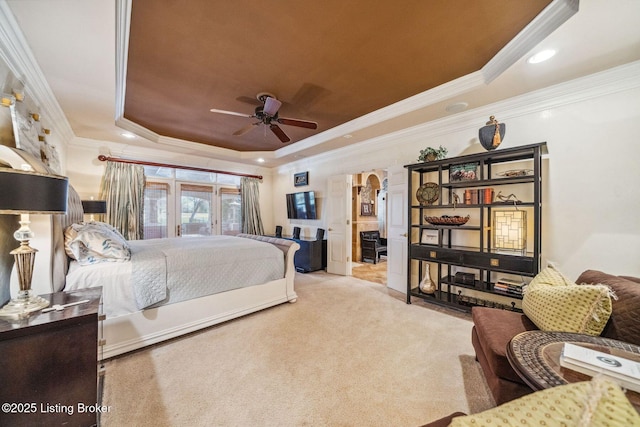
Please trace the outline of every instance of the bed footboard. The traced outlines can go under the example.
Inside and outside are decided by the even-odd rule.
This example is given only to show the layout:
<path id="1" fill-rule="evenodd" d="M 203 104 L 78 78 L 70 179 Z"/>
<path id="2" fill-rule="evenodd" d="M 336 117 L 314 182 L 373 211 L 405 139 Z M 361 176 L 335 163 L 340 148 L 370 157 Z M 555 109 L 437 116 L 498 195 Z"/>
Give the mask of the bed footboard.
<path id="1" fill-rule="evenodd" d="M 285 259 L 285 278 L 287 281 L 287 292 L 295 293 L 293 283 L 296 270 L 295 271 L 294 258 L 295 252 L 301 247 L 297 242 L 290 240 L 267 236 L 248 234 L 238 234 L 237 237 L 247 238 L 270 243 L 279 248 L 284 253 Z M 295 302 L 297 299 L 290 299 L 289 302 Z"/>

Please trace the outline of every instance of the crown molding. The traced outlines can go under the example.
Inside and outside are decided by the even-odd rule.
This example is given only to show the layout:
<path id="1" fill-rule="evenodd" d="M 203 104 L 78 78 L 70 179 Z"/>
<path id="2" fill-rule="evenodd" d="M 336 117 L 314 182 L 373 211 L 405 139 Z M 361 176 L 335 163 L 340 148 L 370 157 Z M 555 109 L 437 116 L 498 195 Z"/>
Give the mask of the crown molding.
<path id="1" fill-rule="evenodd" d="M 498 114 L 503 122 L 513 118 L 532 114 L 617 93 L 640 88 L 640 60 L 559 84 L 493 103 L 460 113 L 438 119 L 333 150 L 293 162 L 282 165 L 280 170 L 286 170 L 301 162 L 331 161 L 337 158 L 358 158 L 373 151 L 387 149 L 391 146 L 402 144 L 417 138 L 424 140 L 462 131 L 472 130 L 475 136 L 478 126 L 478 117 L 485 117 Z M 389 165 L 369 164 L 371 168 L 383 168 Z"/>
<path id="2" fill-rule="evenodd" d="M 10 8 L 3 0 L 0 4 L 0 55 L 13 74 L 25 83 L 25 90 L 36 102 L 44 119 L 49 123 L 51 128 L 57 133 L 64 144 L 68 144 L 75 136 L 73 131 L 39 66 Z"/>
<path id="3" fill-rule="evenodd" d="M 131 0 L 116 0 L 116 85 L 115 116 L 116 122 L 120 119 L 124 117 L 124 106 L 126 90 L 126 81 L 128 58 L 129 35 L 131 15 Z"/>
<path id="4" fill-rule="evenodd" d="M 481 70 L 486 84 L 488 84 L 504 72 L 576 13 L 578 12 L 579 6 L 579 0 L 555 0 L 550 4 L 488 62 Z"/>

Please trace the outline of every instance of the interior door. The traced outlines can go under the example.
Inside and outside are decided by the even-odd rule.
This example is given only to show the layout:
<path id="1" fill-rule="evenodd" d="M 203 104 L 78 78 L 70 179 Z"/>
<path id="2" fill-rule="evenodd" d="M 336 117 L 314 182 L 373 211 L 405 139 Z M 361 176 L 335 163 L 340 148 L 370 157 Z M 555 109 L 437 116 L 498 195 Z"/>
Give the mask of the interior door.
<path id="1" fill-rule="evenodd" d="M 402 165 L 393 166 L 388 169 L 388 221 L 387 244 L 388 255 L 387 260 L 387 281 L 388 287 L 406 294 L 407 286 L 407 261 L 408 255 L 407 250 L 408 208 L 407 181 L 408 173 Z"/>
<path id="2" fill-rule="evenodd" d="M 327 222 L 328 227 L 327 234 L 327 272 L 340 275 L 351 275 L 352 264 L 350 255 L 352 242 L 351 233 L 351 187 L 352 175 L 338 175 L 328 179 Z"/>
<path id="3" fill-rule="evenodd" d="M 214 234 L 214 220 L 215 204 L 214 189 L 213 185 L 179 184 L 179 196 L 177 199 L 178 208 L 177 209 L 178 215 L 177 219 L 178 227 L 178 235 L 186 237 L 191 236 L 208 236 Z"/>

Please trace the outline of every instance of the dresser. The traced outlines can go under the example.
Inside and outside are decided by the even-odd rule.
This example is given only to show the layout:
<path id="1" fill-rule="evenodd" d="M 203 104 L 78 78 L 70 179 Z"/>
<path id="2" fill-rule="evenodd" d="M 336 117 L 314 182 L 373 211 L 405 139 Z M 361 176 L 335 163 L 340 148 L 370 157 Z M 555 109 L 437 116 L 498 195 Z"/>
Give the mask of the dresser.
<path id="1" fill-rule="evenodd" d="M 96 426 L 99 413 L 104 407 L 98 407 L 98 350 L 99 328 L 102 288 L 93 288 L 80 291 L 55 293 L 41 296 L 51 301 L 51 306 L 89 300 L 84 303 L 45 313 L 37 312 L 24 319 L 14 320 L 0 319 L 0 405 L 0 425 L 23 426 Z"/>

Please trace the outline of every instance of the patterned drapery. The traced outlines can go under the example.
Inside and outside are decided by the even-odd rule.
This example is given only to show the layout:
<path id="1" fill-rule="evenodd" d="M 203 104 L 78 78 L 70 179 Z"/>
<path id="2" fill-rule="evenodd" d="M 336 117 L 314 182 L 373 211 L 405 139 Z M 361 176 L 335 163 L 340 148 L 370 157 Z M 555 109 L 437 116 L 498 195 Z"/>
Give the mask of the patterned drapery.
<path id="1" fill-rule="evenodd" d="M 143 166 L 109 161 L 106 166 L 105 172 L 101 183 L 100 198 L 107 201 L 106 222 L 112 225 L 128 240 L 139 240 L 143 238 L 143 219 L 144 197 L 145 178 Z"/>
<path id="2" fill-rule="evenodd" d="M 253 234 L 260 235 L 264 234 L 263 229 L 263 225 L 260 213 L 259 196 L 259 180 L 255 178 L 243 177 L 242 176 L 240 188 L 242 196 L 241 198 L 242 202 L 241 210 L 242 220 L 242 232 L 248 234 Z"/>

